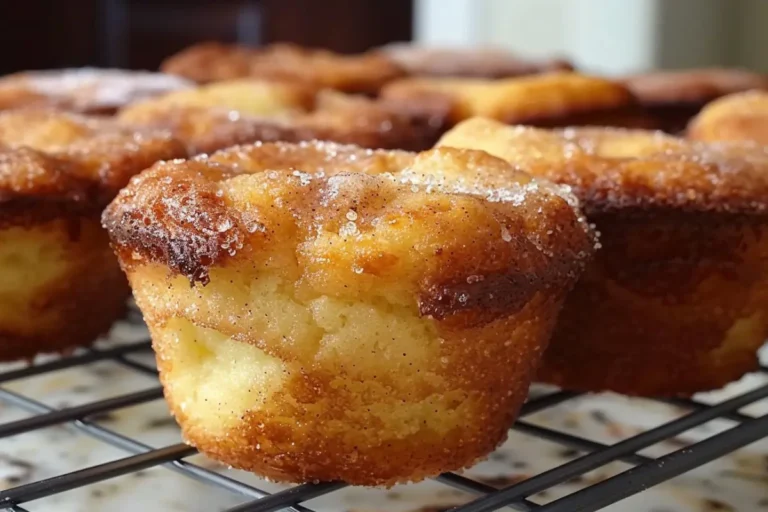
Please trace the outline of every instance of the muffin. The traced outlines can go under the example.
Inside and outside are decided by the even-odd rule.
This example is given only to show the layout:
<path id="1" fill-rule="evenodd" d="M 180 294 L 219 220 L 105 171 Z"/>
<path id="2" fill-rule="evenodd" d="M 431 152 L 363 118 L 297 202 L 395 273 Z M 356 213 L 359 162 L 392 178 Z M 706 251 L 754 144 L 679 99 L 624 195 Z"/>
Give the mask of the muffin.
<path id="1" fill-rule="evenodd" d="M 356 144 L 368 148 L 419 150 L 430 148 L 445 131 L 449 105 L 438 100 L 416 104 L 394 100 L 375 100 L 360 96 L 349 95 L 329 90 L 318 91 L 305 85 L 271 81 L 249 79 L 219 82 L 194 90 L 175 93 L 126 107 L 118 114 L 121 120 L 139 125 L 168 129 L 187 144 L 190 155 L 208 153 L 234 145 L 257 142 L 283 141 L 294 142 L 317 139 Z"/>
<path id="2" fill-rule="evenodd" d="M 298 144 L 278 143 L 243 146 L 183 162 L 161 163 L 135 178 L 106 211 L 103 219 L 151 332 L 166 397 L 187 441 L 215 460 L 279 481 L 301 482 L 342 480 L 351 484 L 389 486 L 468 466 L 494 449 L 502 440 L 522 403 L 562 301 L 592 252 L 593 239 L 567 190 L 531 178 L 483 152 L 441 149 L 420 153 L 374 151 L 336 144 L 315 142 Z"/>
<path id="3" fill-rule="evenodd" d="M 216 108 L 256 116 L 271 117 L 286 116 L 296 112 L 306 112 L 313 108 L 318 90 L 314 87 L 302 84 L 273 80 L 245 79 L 238 79 L 218 82 L 189 89 L 172 92 L 143 101 L 135 102 L 122 110 L 121 114 L 125 121 L 138 122 L 158 116 L 157 111 L 166 111 L 173 108 Z"/>
<path id="4" fill-rule="evenodd" d="M 733 69 L 697 69 L 693 70 L 657 71 L 630 76 L 623 79 L 623 83 L 632 91 L 654 120 L 654 127 L 675 134 L 684 131 L 689 121 L 708 103 L 722 96 L 754 89 L 768 89 L 768 76 L 743 70 Z"/>
<path id="5" fill-rule="evenodd" d="M 497 48 L 454 48 L 422 47 L 407 43 L 397 43 L 382 48 L 381 51 L 412 76 L 482 78 L 488 79 L 516 77 L 554 71 L 573 71 L 573 65 L 563 59 L 553 59 L 537 61 L 523 58 L 505 49 Z"/>
<path id="6" fill-rule="evenodd" d="M 551 131 L 505 126 L 490 120 L 473 119 L 458 126 L 442 138 L 440 146 L 482 149 L 508 160 L 517 168 L 573 187 L 588 218 L 600 234 L 601 247 L 566 302 L 538 375 L 540 380 L 578 391 L 612 391 L 632 395 L 683 395 L 718 388 L 758 368 L 757 353 L 768 333 L 768 155 L 761 147 L 730 145 L 705 145 L 654 132 L 607 129 L 574 129 Z"/>
<path id="7" fill-rule="evenodd" d="M 384 83 L 403 75 L 403 71 L 390 59 L 378 53 L 370 53 L 354 55 L 344 55 L 320 49 L 304 48 L 290 44 L 274 44 L 259 48 L 208 42 L 192 46 L 167 59 L 160 68 L 165 72 L 180 76 L 200 83 L 204 83 L 242 78 L 274 79 L 308 84 L 322 88 L 328 88 L 350 93 L 376 94 Z"/>
<path id="8" fill-rule="evenodd" d="M 192 88 L 192 83 L 179 77 L 158 73 L 91 68 L 75 69 L 32 71 L 22 72 L 0 77 L 0 110 L 23 108 L 54 108 L 77 113 L 107 115 L 112 114 L 119 108 L 132 102 L 169 92 Z"/>
<path id="9" fill-rule="evenodd" d="M 474 116 L 488 117 L 505 123 L 549 127 L 577 125 L 644 126 L 646 119 L 631 93 L 622 85 L 605 79 L 572 73 L 560 72 L 497 80 L 465 78 L 408 78 L 392 82 L 382 89 L 382 97 L 415 103 L 439 98 L 451 104 L 451 122 L 456 123 Z"/>
<path id="10" fill-rule="evenodd" d="M 750 142 L 762 145 L 768 145 L 768 92 L 760 91 L 750 91 L 742 93 L 732 94 L 714 101 L 706 106 L 691 122 L 688 127 L 687 136 L 691 139 L 710 142 L 724 141 L 729 142 Z"/>
<path id="11" fill-rule="evenodd" d="M 92 342 L 98 336 L 106 332 L 123 311 L 129 289 L 116 260 L 109 247 L 108 237 L 99 224 L 101 211 L 132 175 L 159 160 L 183 155 L 184 147 L 164 133 L 141 133 L 110 121 L 84 118 L 73 114 L 20 110 L 0 113 L 0 361 L 29 358 L 40 352 L 58 352 Z"/>

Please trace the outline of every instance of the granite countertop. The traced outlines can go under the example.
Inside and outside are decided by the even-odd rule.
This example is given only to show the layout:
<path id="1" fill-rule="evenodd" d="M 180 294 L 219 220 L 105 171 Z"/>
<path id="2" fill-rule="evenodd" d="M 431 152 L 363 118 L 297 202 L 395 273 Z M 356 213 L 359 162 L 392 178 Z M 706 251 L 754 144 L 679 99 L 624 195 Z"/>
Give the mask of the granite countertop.
<path id="1" fill-rule="evenodd" d="M 768 438 L 709 464 L 605 509 L 606 511 L 679 512 L 768 511 Z M 209 511 L 224 510 L 248 499 L 196 481 L 159 466 L 24 504 L 29 511 L 82 512 L 98 511 L 123 512 Z M 5 489 L 131 455 L 85 434 L 70 425 L 60 425 L 0 440 L 0 490 Z M 674 406 L 606 394 L 581 397 L 527 417 L 526 421 L 608 444 L 613 443 L 679 416 L 685 411 Z M 110 360 L 7 383 L 3 387 L 57 408 L 73 406 L 134 391 L 157 388 L 157 379 Z M 316 512 L 435 512 L 467 501 L 471 496 L 432 481 L 385 490 L 347 488 L 305 503 Z M 513 431 L 507 442 L 483 462 L 464 474 L 492 486 L 503 486 L 577 458 L 578 451 Z M 95 423 L 156 448 L 180 442 L 179 431 L 162 400 L 156 400 L 93 417 Z M 530 498 L 542 504 L 614 475 L 630 467 L 618 461 Z M 733 425 L 725 420 L 716 420 L 640 452 L 650 456 L 659 456 L 681 448 Z M 224 468 L 200 455 L 185 459 L 270 492 L 284 488 L 242 472 Z M 768 375 L 751 375 L 719 392 L 700 396 L 700 400 L 718 400 L 768 382 Z M 147 335 L 141 327 L 124 323 L 116 327 L 110 339 L 100 343 L 100 347 L 138 340 Z M 31 416 L 21 409 L 0 401 L 0 423 Z M 768 414 L 768 399 L 744 409 L 749 414 Z M 153 365 L 152 353 L 147 352 L 131 357 Z M 0 364 L 0 371 L 13 367 Z"/>

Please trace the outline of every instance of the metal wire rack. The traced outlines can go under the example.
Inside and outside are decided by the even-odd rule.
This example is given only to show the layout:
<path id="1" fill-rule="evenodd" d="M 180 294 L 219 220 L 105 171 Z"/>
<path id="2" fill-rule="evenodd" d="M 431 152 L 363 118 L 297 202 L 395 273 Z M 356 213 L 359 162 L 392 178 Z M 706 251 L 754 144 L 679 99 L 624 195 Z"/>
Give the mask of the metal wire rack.
<path id="1" fill-rule="evenodd" d="M 578 455 L 568 462 L 507 486 L 500 488 L 454 473 L 445 473 L 435 478 L 435 482 L 475 495 L 471 502 L 449 509 L 456 512 L 483 512 L 503 509 L 508 510 L 551 512 L 595 511 L 714 460 L 760 439 L 768 437 L 768 415 L 754 416 L 740 411 L 747 406 L 768 397 L 768 383 L 715 404 L 688 399 L 660 400 L 686 409 L 686 413 L 670 421 L 613 444 L 605 444 L 528 422 L 525 418 L 578 397 L 576 393 L 557 391 L 529 398 L 512 430 L 573 449 Z M 99 424 L 93 418 L 116 410 L 163 399 L 160 385 L 140 391 L 134 391 L 106 399 L 58 409 L 8 388 L 9 384 L 22 379 L 59 372 L 104 361 L 111 361 L 131 370 L 153 376 L 157 370 L 150 364 L 141 362 L 130 356 L 151 350 L 147 340 L 107 348 L 87 349 L 75 355 L 0 373 L 0 401 L 25 410 L 33 415 L 10 422 L 0 420 L 0 440 L 57 425 L 69 424 L 83 434 L 123 451 L 124 457 L 45 479 L 29 482 L 0 492 L 0 510 L 19 512 L 31 510 L 29 502 L 157 466 L 161 466 L 202 483 L 241 495 L 247 502 L 227 510 L 231 512 L 265 512 L 281 510 L 312 512 L 304 503 L 317 497 L 336 492 L 347 486 L 339 482 L 304 484 L 271 494 L 261 489 L 185 460 L 197 452 L 183 443 L 156 448 Z M 621 461 L 632 466 L 625 471 L 542 506 L 528 499 L 535 494 L 583 475 L 614 461 Z M 700 441 L 655 458 L 638 452 L 712 420 L 728 419 L 733 427 Z"/>

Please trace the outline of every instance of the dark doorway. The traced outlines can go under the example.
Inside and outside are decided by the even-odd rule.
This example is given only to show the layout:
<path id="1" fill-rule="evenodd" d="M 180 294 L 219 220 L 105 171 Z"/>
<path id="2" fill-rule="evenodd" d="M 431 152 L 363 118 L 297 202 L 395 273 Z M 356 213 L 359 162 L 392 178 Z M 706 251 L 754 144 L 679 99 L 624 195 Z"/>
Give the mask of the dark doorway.
<path id="1" fill-rule="evenodd" d="M 76 0 L 68 3 L 55 0 L 26 0 L 19 2 L 2 2 L 0 9 L 0 32 L 8 50 L 0 54 L 0 74 L 21 70 L 91 65 L 154 70 L 163 58 L 193 43 L 203 40 L 214 40 L 255 45 L 278 41 L 293 42 L 309 46 L 322 47 L 341 52 L 356 52 L 394 41 L 411 40 L 413 15 L 412 0 L 228 0 L 213 2 L 209 0 Z"/>

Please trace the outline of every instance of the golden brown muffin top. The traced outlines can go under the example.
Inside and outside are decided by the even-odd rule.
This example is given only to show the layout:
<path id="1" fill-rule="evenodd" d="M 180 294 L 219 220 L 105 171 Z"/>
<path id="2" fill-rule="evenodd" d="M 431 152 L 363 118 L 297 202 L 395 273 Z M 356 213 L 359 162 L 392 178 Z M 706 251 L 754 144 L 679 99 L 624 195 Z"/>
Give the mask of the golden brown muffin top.
<path id="1" fill-rule="evenodd" d="M 523 58 L 505 49 L 497 48 L 444 48 L 420 47 L 406 42 L 406 44 L 395 44 L 382 48 L 381 51 L 412 75 L 421 76 L 428 76 L 490 78 L 505 78 L 535 74 L 552 71 L 571 71 L 574 67 L 569 63 L 561 59 L 553 59 L 537 61 Z"/>
<path id="2" fill-rule="evenodd" d="M 103 220 L 125 266 L 158 261 L 192 280 L 207 283 L 209 269 L 214 266 L 267 264 L 275 254 L 296 254 L 307 278 L 335 283 L 377 279 L 419 289 L 421 314 L 442 318 L 463 310 L 482 310 L 493 318 L 526 300 L 543 286 L 570 286 L 592 252 L 593 240 L 567 189 L 535 180 L 499 159 L 478 151 L 442 149 L 419 153 L 375 151 L 330 143 L 311 142 L 298 144 L 276 143 L 243 146 L 182 162 L 160 163 L 132 180 L 105 212 Z"/>
<path id="3" fill-rule="evenodd" d="M 657 71 L 629 76 L 622 80 L 642 104 L 650 105 L 681 104 L 694 104 L 705 103 L 720 96 L 752 89 L 768 89 L 768 76 L 761 74 L 739 69 L 724 69 L 713 68 L 705 69 L 662 71 Z"/>
<path id="4" fill-rule="evenodd" d="M 314 106 L 318 88 L 309 85 L 275 80 L 268 80 L 248 78 L 222 81 L 184 90 L 172 92 L 128 105 L 120 111 L 121 119 L 130 122 L 139 122 L 162 115 L 166 111 L 173 108 L 216 108 L 255 116 L 272 117 L 285 116 L 299 112 L 310 111 Z"/>
<path id="5" fill-rule="evenodd" d="M 0 113 L 0 205 L 13 201 L 39 199 L 73 201 L 92 207 L 103 207 L 132 176 L 159 160 L 181 157 L 185 154 L 183 146 L 166 132 L 135 129 L 108 119 L 91 118 L 69 113 L 40 110 L 13 110 Z"/>
<path id="6" fill-rule="evenodd" d="M 478 118 L 466 121 L 443 136 L 437 146 L 480 149 L 509 161 L 515 168 L 573 187 L 588 215 L 604 212 L 653 210 L 702 211 L 765 214 L 768 206 L 768 151 L 754 145 L 721 144 L 717 145 L 691 142 L 658 132 L 601 128 L 574 128 L 554 131 L 506 125 L 487 119 Z"/>
<path id="7" fill-rule="evenodd" d="M 725 96 L 708 104 L 704 108 L 690 123 L 687 132 L 688 138 L 703 141 L 735 141 L 752 142 L 763 145 L 768 145 L 768 92 L 760 91 L 749 91 Z"/>
<path id="8" fill-rule="evenodd" d="M 305 48 L 290 44 L 274 44 L 260 48 L 253 48 L 209 42 L 192 46 L 167 59 L 161 66 L 162 71 L 203 83 L 249 77 L 267 79 L 280 79 L 335 89 L 347 92 L 376 93 L 384 83 L 403 75 L 403 71 L 388 58 L 377 53 L 354 55 L 342 55 L 325 50 Z"/>
<path id="9" fill-rule="evenodd" d="M 481 116 L 499 120 L 508 123 L 530 123 L 543 119 L 566 116 L 571 114 L 632 106 L 635 102 L 630 92 L 622 85 L 605 79 L 573 73 L 562 72 L 496 80 L 463 78 L 407 78 L 393 82 L 382 89 L 382 97 L 407 101 L 418 102 L 439 97 L 451 102 L 453 120 L 457 122 L 475 116 Z"/>
<path id="10" fill-rule="evenodd" d="M 313 89 L 309 98 L 306 86 L 278 84 L 263 81 L 247 80 L 221 82 L 195 90 L 176 93 L 127 107 L 120 112 L 119 119 L 137 125 L 167 128 L 188 145 L 189 154 L 207 153 L 233 145 L 258 141 L 281 141 L 296 142 L 315 139 L 357 144 L 364 147 L 376 148 L 417 150 L 431 147 L 444 130 L 449 107 L 445 102 L 435 101 L 417 105 L 407 102 L 368 99 L 327 90 L 319 92 Z M 296 101 L 297 92 L 304 101 Z"/>
<path id="11" fill-rule="evenodd" d="M 127 104 L 160 94 L 190 88 L 193 84 L 179 77 L 158 73 L 109 69 L 82 68 L 75 69 L 28 71 L 0 77 L 0 110 L 33 107 L 53 108 L 82 113 L 110 113 Z"/>

